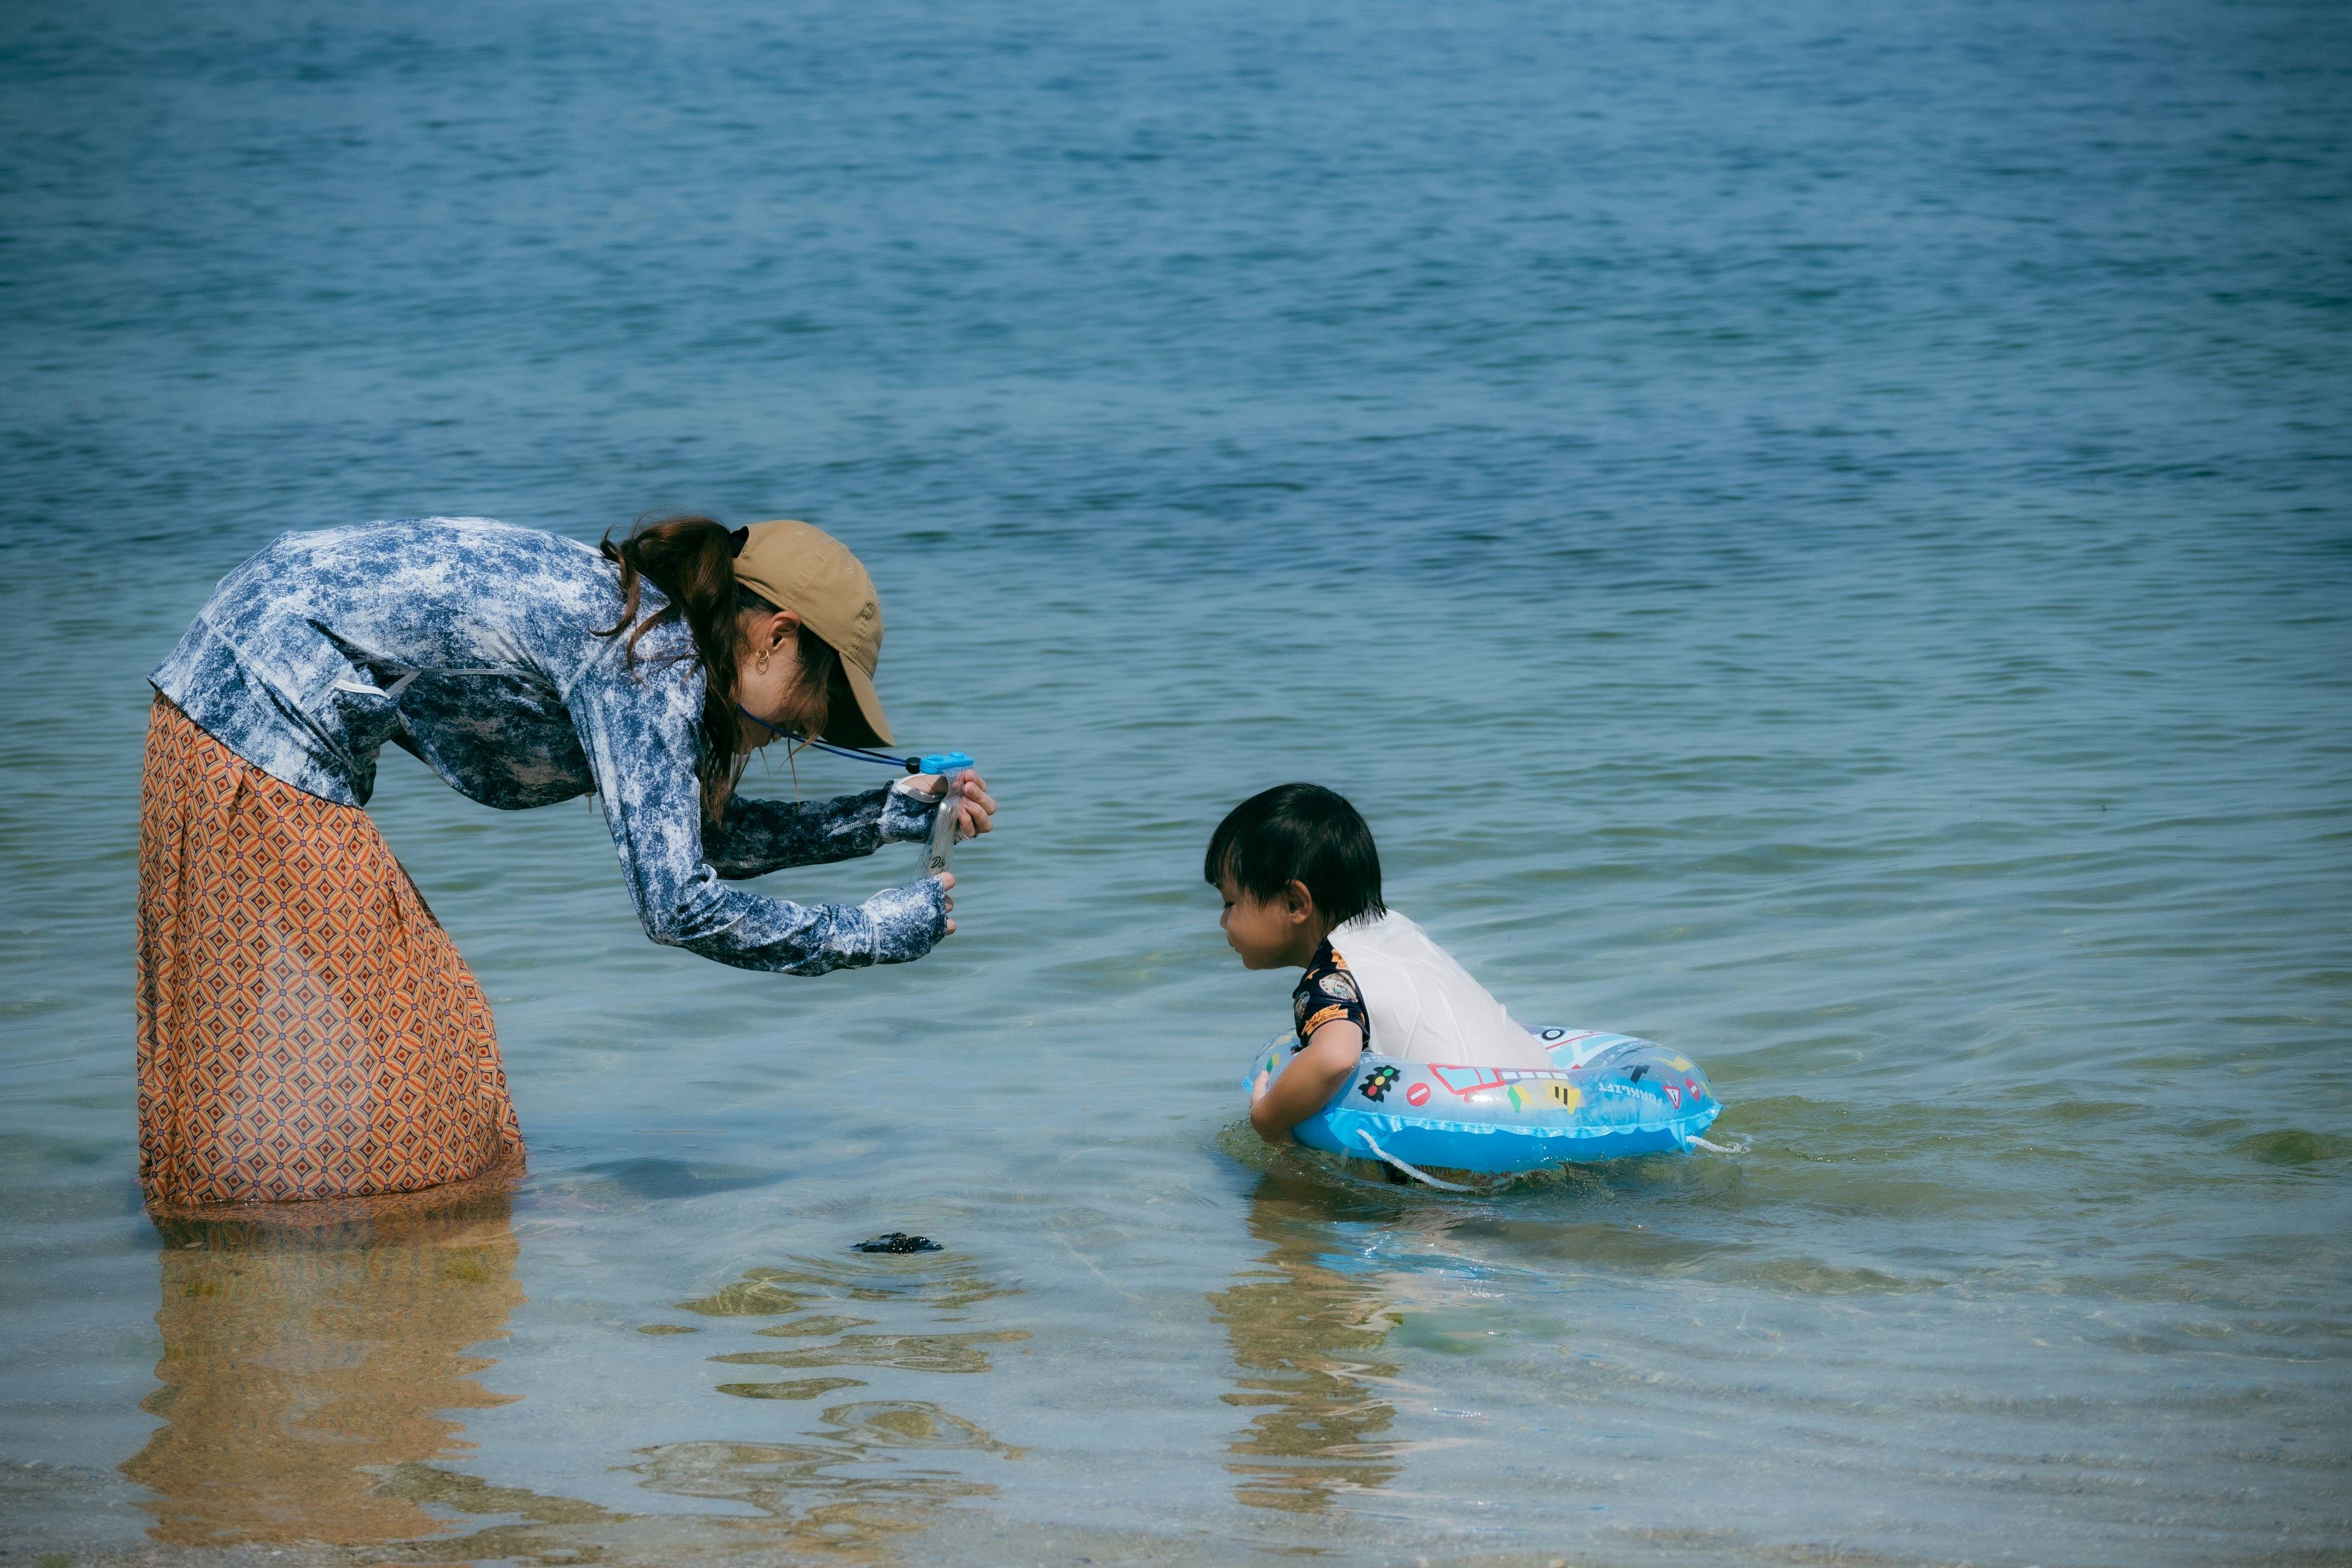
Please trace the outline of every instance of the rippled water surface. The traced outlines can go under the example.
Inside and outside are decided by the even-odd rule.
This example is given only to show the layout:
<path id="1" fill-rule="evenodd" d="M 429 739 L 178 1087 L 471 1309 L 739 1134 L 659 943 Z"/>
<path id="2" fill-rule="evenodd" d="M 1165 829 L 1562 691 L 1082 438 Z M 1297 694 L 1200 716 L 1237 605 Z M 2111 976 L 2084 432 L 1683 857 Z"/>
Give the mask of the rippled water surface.
<path id="1" fill-rule="evenodd" d="M 24 2 L 0 18 L 1 505 L 0 946 L 0 1500 L 15 1551 L 393 1561 L 1227 1562 L 1317 1549 L 1344 1562 L 2319 1563 L 2352 1552 L 2347 967 L 2352 20 L 2327 4 L 1234 5 L 255 5 Z M 804 981 L 731 972 L 644 941 L 590 805 L 494 815 L 391 755 L 373 812 L 490 993 L 533 1162 L 520 1192 L 342 1231 L 151 1226 L 134 1188 L 130 936 L 143 680 L 216 578 L 278 531 L 428 512 L 481 513 L 587 537 L 665 505 L 820 521 L 872 564 L 892 627 L 881 685 L 905 737 L 978 752 L 1005 804 L 1001 833 L 961 857 L 961 934 L 919 965 Z M 1259 1150 L 1236 1128 L 1236 1060 L 1282 1021 L 1286 984 L 1224 953 L 1198 852 L 1233 800 L 1294 776 L 1342 788 L 1381 834 L 1391 891 L 1523 1017 L 1642 1033 L 1704 1061 L 1745 1152 L 1598 1167 L 1482 1198 L 1401 1190 Z M 914 868 L 904 848 L 770 881 L 791 897 L 855 899 Z M 938 1237 L 942 1252 L 869 1258 L 847 1244 L 890 1228 Z M 863 787 L 860 769 L 818 762 L 801 789 Z"/>

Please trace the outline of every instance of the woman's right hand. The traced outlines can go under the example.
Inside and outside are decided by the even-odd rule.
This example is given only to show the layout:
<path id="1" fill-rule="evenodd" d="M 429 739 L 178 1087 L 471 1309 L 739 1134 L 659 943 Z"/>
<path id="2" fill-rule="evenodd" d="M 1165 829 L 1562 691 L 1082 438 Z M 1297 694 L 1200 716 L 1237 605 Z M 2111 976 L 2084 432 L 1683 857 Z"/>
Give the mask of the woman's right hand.
<path id="1" fill-rule="evenodd" d="M 955 885 L 955 878 L 951 872 L 942 872 L 929 879 L 939 883 L 942 889 L 943 895 Z M 942 903 L 943 909 L 950 917 L 954 907 L 952 897 L 943 897 Z M 945 921 L 944 934 L 952 934 L 956 929 L 956 923 L 951 917 Z"/>
<path id="2" fill-rule="evenodd" d="M 984 782 L 975 771 L 968 771 L 962 775 L 960 799 L 942 802 L 941 809 L 955 809 L 959 815 L 959 837 L 971 838 L 991 831 L 997 802 L 988 794 Z"/>
<path id="3" fill-rule="evenodd" d="M 957 837 L 966 840 L 992 830 L 992 819 L 997 804 L 988 793 L 984 781 L 973 771 L 965 771 L 960 777 L 960 789 L 951 795 L 944 789 L 944 781 L 937 774 L 916 774 L 905 781 L 908 788 L 920 797 L 938 802 L 938 809 L 955 811 L 958 822 Z"/>

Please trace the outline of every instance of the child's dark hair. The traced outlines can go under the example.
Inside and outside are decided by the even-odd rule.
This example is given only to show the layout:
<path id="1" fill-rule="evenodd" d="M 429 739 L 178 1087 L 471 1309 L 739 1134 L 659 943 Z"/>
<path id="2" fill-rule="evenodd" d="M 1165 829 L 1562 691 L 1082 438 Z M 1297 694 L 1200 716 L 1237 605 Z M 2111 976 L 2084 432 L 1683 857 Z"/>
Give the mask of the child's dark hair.
<path id="1" fill-rule="evenodd" d="M 1238 889 L 1262 901 L 1275 900 L 1294 879 L 1306 886 L 1319 913 L 1338 926 L 1364 914 L 1384 914 L 1378 855 L 1370 831 L 1354 806 L 1335 792 L 1317 784 L 1294 782 L 1265 791 L 1234 806 L 1213 833 L 1203 861 L 1204 879 L 1214 886 L 1229 874 Z"/>

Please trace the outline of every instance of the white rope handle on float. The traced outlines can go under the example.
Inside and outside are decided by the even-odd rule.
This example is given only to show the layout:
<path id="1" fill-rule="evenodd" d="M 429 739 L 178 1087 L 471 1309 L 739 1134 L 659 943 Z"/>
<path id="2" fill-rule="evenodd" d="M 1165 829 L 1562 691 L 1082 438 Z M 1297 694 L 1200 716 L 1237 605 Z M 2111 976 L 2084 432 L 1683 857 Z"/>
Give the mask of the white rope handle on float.
<path id="1" fill-rule="evenodd" d="M 1434 1187 L 1453 1192 L 1470 1193 L 1479 1190 L 1472 1186 L 1455 1184 L 1436 1178 L 1389 1153 L 1377 1143 L 1369 1129 L 1359 1128 L 1359 1134 L 1379 1158 L 1411 1176 Z"/>

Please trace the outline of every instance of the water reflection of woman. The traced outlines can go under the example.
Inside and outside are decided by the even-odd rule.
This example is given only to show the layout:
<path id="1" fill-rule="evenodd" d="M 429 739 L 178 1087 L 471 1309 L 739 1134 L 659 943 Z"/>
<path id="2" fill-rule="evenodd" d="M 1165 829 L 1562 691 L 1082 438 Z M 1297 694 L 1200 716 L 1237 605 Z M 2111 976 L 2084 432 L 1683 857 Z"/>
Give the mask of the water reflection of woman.
<path id="1" fill-rule="evenodd" d="M 268 1202 L 415 1191 L 518 1163 L 523 1148 L 481 988 L 364 812 L 384 744 L 405 748 L 470 799 L 510 810 L 597 795 L 647 935 L 736 967 L 804 974 L 917 959 L 953 928 L 945 875 L 884 891 L 856 906 L 800 905 L 728 886 L 779 868 L 871 854 L 883 842 L 927 837 L 938 781 L 912 780 L 825 802 L 758 802 L 735 793 L 747 757 L 780 735 L 876 745 L 890 737 L 872 680 L 884 630 L 871 580 L 848 549 L 808 524 L 778 521 L 731 531 L 706 518 L 676 518 L 602 547 L 479 520 L 431 519 L 285 535 L 225 579 L 159 669 L 142 784 L 139 910 L 138 1071 L 142 1179 L 152 1204 Z M 988 830 L 993 802 L 969 774 L 954 807 L 970 833 Z"/>
<path id="2" fill-rule="evenodd" d="M 1268 1173 L 1253 1194 L 1248 1226 L 1253 1237 L 1272 1247 L 1261 1259 L 1276 1272 L 1207 1297 L 1229 1333 L 1234 1361 L 1244 1372 L 1225 1403 L 1259 1411 L 1230 1447 L 1237 1500 L 1246 1505 L 1301 1512 L 1322 1511 L 1336 1494 L 1381 1489 L 1402 1472 L 1396 1444 L 1374 1439 L 1390 1428 L 1395 1412 L 1367 1382 L 1395 1377 L 1397 1366 L 1373 1359 L 1384 1345 L 1388 1326 L 1380 1317 L 1390 1302 L 1380 1276 L 1332 1268 L 1334 1195 L 1328 1190 Z"/>
<path id="3" fill-rule="evenodd" d="M 446 1528 L 412 1501 L 377 1492 L 378 1468 L 430 1461 L 463 1448 L 461 1423 L 441 1413 L 508 1403 L 474 1380 L 491 1362 L 467 1355 L 468 1346 L 503 1336 L 509 1313 L 525 1299 L 512 1276 L 518 1249 L 503 1190 L 430 1205 L 319 1204 L 310 1224 L 164 1220 L 159 1324 L 165 1350 L 155 1373 L 163 1385 L 142 1406 L 164 1421 L 122 1472 L 152 1491 L 153 1539 L 173 1545 L 308 1542 L 358 1545 L 438 1533 Z"/>

